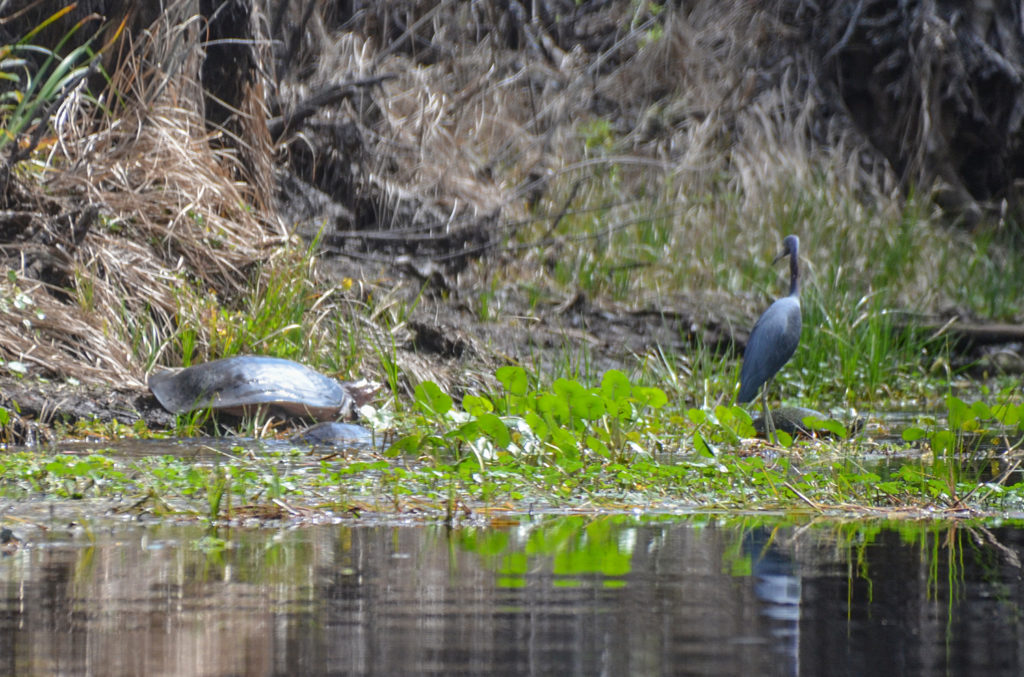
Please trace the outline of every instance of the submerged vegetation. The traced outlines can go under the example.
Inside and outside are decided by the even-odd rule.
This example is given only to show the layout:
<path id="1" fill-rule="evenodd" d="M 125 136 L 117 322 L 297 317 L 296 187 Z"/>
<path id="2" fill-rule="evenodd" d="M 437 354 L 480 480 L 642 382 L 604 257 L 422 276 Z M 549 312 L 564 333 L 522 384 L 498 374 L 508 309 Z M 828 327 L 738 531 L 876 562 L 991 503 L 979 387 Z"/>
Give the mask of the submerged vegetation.
<path id="1" fill-rule="evenodd" d="M 928 195 L 900 196 L 894 174 L 848 126 L 814 144 L 815 101 L 776 72 L 761 91 L 737 87 L 737 74 L 763 65 L 756 46 L 772 33 L 770 17 L 745 14 L 741 3 L 718 13 L 709 2 L 688 13 L 652 3 L 626 3 L 635 10 L 608 51 L 517 68 L 526 51 L 453 34 L 450 53 L 440 64 L 382 44 L 356 29 L 335 27 L 329 60 L 302 56 L 321 86 L 337 73 L 398 74 L 340 113 L 366 140 L 356 161 L 360 196 L 393 240 L 414 231 L 421 212 L 448 214 L 452 231 L 486 228 L 485 245 L 472 254 L 445 251 L 418 267 L 417 246 L 409 254 L 348 252 L 325 245 L 345 225 L 311 218 L 314 236 L 303 241 L 275 207 L 241 157 L 274 158 L 266 122 L 244 149 L 210 141 L 198 94 L 199 47 L 169 39 L 185 29 L 169 11 L 104 79 L 103 94 L 69 86 L 93 52 L 58 43 L 39 72 L 20 60 L 0 63 L 8 81 L 0 150 L 31 135 L 48 137 L 12 168 L 12 177 L 57 213 L 78 215 L 93 204 L 99 212 L 45 275 L 24 256 L 8 256 L 0 283 L 0 368 L 14 379 L 76 379 L 142 386 L 147 370 L 248 353 L 288 357 L 341 377 L 382 380 L 386 394 L 362 414 L 385 443 L 381 448 L 321 454 L 283 444 L 202 458 L 122 456 L 93 441 L 87 453 L 25 450 L 0 454 L 1 493 L 8 498 L 119 498 L 135 509 L 224 520 L 275 505 L 279 515 L 418 510 L 449 516 L 510 504 L 628 509 L 771 509 L 850 513 L 877 510 L 1017 511 L 1024 494 L 1015 472 L 1024 425 L 1020 393 L 1003 377 L 964 386 L 966 369 L 943 333 L 915 327 L 953 307 L 970 316 L 1006 321 L 1021 318 L 1024 265 L 1003 216 L 969 234 L 953 227 Z M 780 449 L 757 444 L 748 412 L 733 405 L 738 371 L 735 347 L 759 312 L 784 289 L 770 256 L 787 233 L 799 233 L 804 253 L 803 338 L 794 358 L 778 376 L 789 403 L 854 414 L 911 408 L 921 415 L 900 439 L 878 424 L 851 438 L 842 421 L 818 422 L 837 438 L 784 440 Z M 160 433 L 86 421 L 65 437 Z M 13 442 L 17 402 L 0 407 L 0 441 Z M 139 75 L 153 62 L 181 66 L 155 82 Z M 179 417 L 177 433 L 201 432 L 206 414 Z M 252 420 L 239 431 L 257 437 L 266 423 Z M 424 326 L 438 336 L 424 349 Z"/>

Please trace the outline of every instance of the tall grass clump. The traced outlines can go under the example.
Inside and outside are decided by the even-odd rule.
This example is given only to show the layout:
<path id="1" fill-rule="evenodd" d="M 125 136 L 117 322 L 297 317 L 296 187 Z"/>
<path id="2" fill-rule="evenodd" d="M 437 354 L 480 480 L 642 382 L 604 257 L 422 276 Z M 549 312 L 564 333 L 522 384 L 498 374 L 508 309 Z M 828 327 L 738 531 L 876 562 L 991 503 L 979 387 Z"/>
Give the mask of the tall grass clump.
<path id="1" fill-rule="evenodd" d="M 92 44 L 98 33 L 73 49 L 65 50 L 76 34 L 88 24 L 95 23 L 99 16 L 91 15 L 69 27 L 52 49 L 33 42 L 41 32 L 59 21 L 75 8 L 72 4 L 55 12 L 13 44 L 0 45 L 0 121 L 0 153 L 11 143 L 20 140 L 23 146 L 15 157 L 24 158 L 37 145 L 50 126 L 50 117 L 61 102 L 89 71 L 89 61 L 95 54 Z M 22 137 L 30 131 L 34 131 L 31 140 Z"/>
<path id="2" fill-rule="evenodd" d="M 174 357 L 186 364 L 198 361 L 241 354 L 264 354 L 287 358 L 294 358 L 319 352 L 325 333 L 313 309 L 318 306 L 326 290 L 318 288 L 311 252 L 285 248 L 280 250 L 267 261 L 256 264 L 251 272 L 252 280 L 248 289 L 234 298 L 223 298 L 200 287 L 184 285 L 178 303 Z"/>
<path id="3" fill-rule="evenodd" d="M 154 363 L 176 363 L 181 356 L 167 349 L 179 331 L 203 332 L 188 339 L 190 352 L 211 345 L 210 325 L 177 326 L 178 300 L 193 293 L 223 299 L 240 299 L 250 284 L 267 287 L 267 271 L 256 264 L 271 258 L 273 248 L 287 241 L 285 228 L 274 217 L 252 210 L 252 193 L 231 171 L 237 160 L 230 149 L 212 147 L 203 117 L 202 88 L 197 77 L 203 52 L 194 35 L 194 18 L 184 3 L 176 2 L 142 35 L 124 36 L 101 93 L 80 87 L 68 92 L 52 122 L 57 141 L 33 156 L 46 172 L 25 177 L 25 193 L 34 195 L 43 213 L 91 214 L 71 243 L 65 225 L 55 220 L 44 225 L 44 242 L 61 242 L 63 254 L 56 258 L 55 293 L 18 272 L 8 276 L 11 283 L 34 294 L 35 306 L 46 315 L 32 324 L 8 317 L 2 350 L 45 357 L 44 372 L 96 381 L 142 384 L 144 371 Z M 79 60 L 92 53 L 80 48 L 71 53 Z M 53 91 L 52 76 L 38 92 Z M 35 113 L 55 114 L 40 104 Z M 65 77 L 82 72 L 67 67 Z"/>

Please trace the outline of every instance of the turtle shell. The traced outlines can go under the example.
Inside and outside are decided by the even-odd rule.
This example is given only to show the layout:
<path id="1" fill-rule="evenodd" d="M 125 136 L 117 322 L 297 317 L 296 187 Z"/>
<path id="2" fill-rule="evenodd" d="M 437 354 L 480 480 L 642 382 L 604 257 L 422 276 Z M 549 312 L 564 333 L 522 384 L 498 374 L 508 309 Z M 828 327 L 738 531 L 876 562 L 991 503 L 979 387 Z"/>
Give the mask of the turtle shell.
<path id="1" fill-rule="evenodd" d="M 780 407 L 771 410 L 772 422 L 776 429 L 792 435 L 810 436 L 812 432 L 821 437 L 829 437 L 833 434 L 825 430 L 812 431 L 802 422 L 805 417 L 812 417 L 820 419 L 830 419 L 830 416 L 812 409 L 801 407 Z M 844 423 L 851 434 L 861 431 L 865 424 L 865 419 L 861 417 Z M 763 414 L 758 414 L 752 420 L 754 428 L 758 435 L 766 435 L 766 429 Z"/>
<path id="2" fill-rule="evenodd" d="M 197 365 L 175 372 L 168 371 L 152 373 L 148 380 L 149 388 L 163 407 L 173 413 L 180 414 L 199 409 L 212 409 L 236 415 L 253 414 L 260 411 L 273 415 L 304 417 L 320 421 L 350 416 L 355 404 L 352 396 L 342 384 L 299 363 L 285 359 L 262 356 L 235 356 Z"/>
<path id="3" fill-rule="evenodd" d="M 373 446 L 374 438 L 372 431 L 362 426 L 350 423 L 342 423 L 333 421 L 319 423 L 292 437 L 293 442 L 312 445 L 335 446 L 349 445 L 369 448 Z"/>

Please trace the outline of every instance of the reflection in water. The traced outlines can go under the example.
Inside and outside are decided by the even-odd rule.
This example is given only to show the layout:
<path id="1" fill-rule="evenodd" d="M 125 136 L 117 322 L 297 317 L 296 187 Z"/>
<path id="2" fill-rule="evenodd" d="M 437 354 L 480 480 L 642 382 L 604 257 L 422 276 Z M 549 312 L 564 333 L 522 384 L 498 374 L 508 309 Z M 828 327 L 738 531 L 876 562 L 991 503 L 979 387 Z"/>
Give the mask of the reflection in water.
<path id="1" fill-rule="evenodd" d="M 786 551 L 776 545 L 773 539 L 775 532 L 764 527 L 747 532 L 743 541 L 744 551 L 750 553 L 755 594 L 762 603 L 759 612 L 776 623 L 772 630 L 779 652 L 785 656 L 788 664 L 794 666 L 789 674 L 799 674 L 799 623 L 800 619 L 801 583 L 796 566 Z"/>
<path id="2" fill-rule="evenodd" d="M 121 526 L 82 534 L 56 529 L 25 534 L 27 544 L 0 560 L 0 674 L 210 675 L 345 674 L 671 675 L 1018 674 L 1021 667 L 1021 530 L 941 525 L 858 523 L 766 523 L 765 518 L 568 516 L 523 521 L 519 526 L 446 529 L 442 526 L 333 526 L 205 532 L 190 525 Z"/>

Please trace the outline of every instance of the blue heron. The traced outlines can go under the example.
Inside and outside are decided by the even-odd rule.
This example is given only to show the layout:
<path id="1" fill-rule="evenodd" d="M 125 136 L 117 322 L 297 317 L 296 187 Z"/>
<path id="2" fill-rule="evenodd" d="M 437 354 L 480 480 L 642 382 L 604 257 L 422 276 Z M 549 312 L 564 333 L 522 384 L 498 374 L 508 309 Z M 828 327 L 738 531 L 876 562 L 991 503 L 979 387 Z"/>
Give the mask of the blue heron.
<path id="1" fill-rule="evenodd" d="M 788 295 L 777 300 L 762 314 L 753 327 L 744 353 L 740 379 L 738 402 L 745 403 L 752 401 L 763 384 L 762 403 L 766 433 L 777 443 L 777 435 L 767 406 L 767 396 L 774 376 L 791 358 L 799 343 L 802 325 L 801 310 L 799 298 L 799 238 L 793 234 L 784 238 L 782 252 L 773 260 L 773 264 L 786 256 L 790 256 L 790 286 Z"/>

